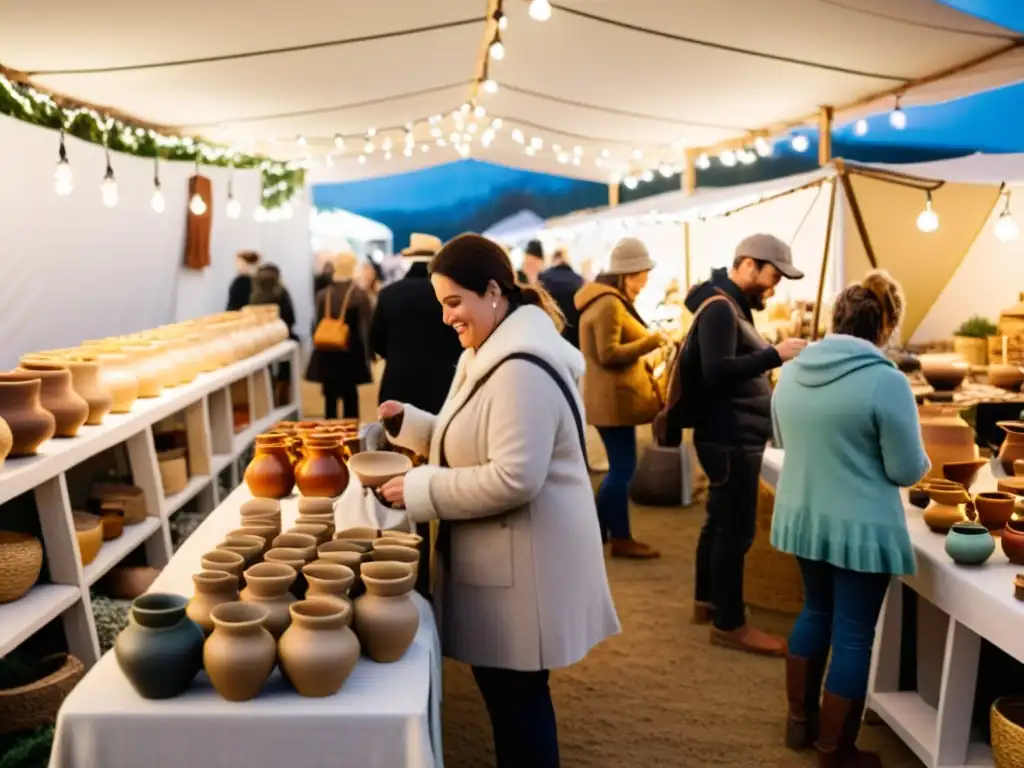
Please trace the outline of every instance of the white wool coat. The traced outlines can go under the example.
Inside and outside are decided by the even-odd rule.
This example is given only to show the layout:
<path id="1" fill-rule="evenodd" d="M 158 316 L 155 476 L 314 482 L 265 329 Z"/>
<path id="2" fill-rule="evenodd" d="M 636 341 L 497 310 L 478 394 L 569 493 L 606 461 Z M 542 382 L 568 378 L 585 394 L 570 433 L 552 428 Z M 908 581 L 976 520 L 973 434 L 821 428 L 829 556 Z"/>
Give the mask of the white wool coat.
<path id="1" fill-rule="evenodd" d="M 594 498 L 574 419 L 567 399 L 550 374 L 532 362 L 516 359 L 503 363 L 467 403 L 473 385 L 512 352 L 529 352 L 545 360 L 565 379 L 586 424 L 577 382 L 584 369 L 582 354 L 563 339 L 548 316 L 537 306 L 522 306 L 510 314 L 478 351 L 468 350 L 462 355 L 446 402 L 437 416 L 406 405 L 401 431 L 392 441 L 429 457 L 430 464 L 411 470 L 405 477 L 405 503 L 410 516 L 419 523 L 441 518 L 451 525 L 451 562 L 435 569 L 434 593 L 445 656 L 470 664 L 526 671 L 566 667 L 582 659 L 592 647 L 620 629 L 609 589 Z M 449 467 L 439 467 L 441 434 Z"/>

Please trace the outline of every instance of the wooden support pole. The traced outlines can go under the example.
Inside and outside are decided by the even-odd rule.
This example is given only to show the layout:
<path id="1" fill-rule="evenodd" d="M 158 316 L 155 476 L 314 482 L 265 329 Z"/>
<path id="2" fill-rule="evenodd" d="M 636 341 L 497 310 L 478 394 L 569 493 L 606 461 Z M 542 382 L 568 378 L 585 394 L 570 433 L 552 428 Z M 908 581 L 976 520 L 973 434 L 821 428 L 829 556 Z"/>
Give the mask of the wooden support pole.
<path id="1" fill-rule="evenodd" d="M 832 134 L 834 111 L 831 106 L 822 106 L 819 113 L 818 128 L 819 137 L 818 150 L 818 160 L 820 168 L 826 166 L 832 161 Z"/>
<path id="2" fill-rule="evenodd" d="M 686 150 L 684 169 L 682 177 L 682 188 L 685 194 L 692 194 L 697 188 L 697 173 L 696 160 L 700 153 L 693 150 Z"/>
<path id="3" fill-rule="evenodd" d="M 835 163 L 838 177 L 842 182 L 845 195 L 850 206 L 850 210 L 865 250 L 867 258 L 872 269 L 878 269 L 877 260 L 867 230 L 860 207 L 855 195 L 849 176 L 849 172 L 842 160 L 836 160 Z"/>
<path id="4" fill-rule="evenodd" d="M 834 221 L 835 209 L 839 180 L 833 178 L 831 185 L 822 260 L 815 304 L 812 317 L 812 340 L 817 340 L 823 296 L 824 286 L 826 281 L 829 261 L 830 250 Z"/>
<path id="5" fill-rule="evenodd" d="M 684 249 L 684 272 L 685 286 L 687 291 L 691 288 L 692 284 L 691 267 L 690 221 L 683 221 L 683 227 Z"/>
<path id="6" fill-rule="evenodd" d="M 620 187 L 618 183 L 608 183 L 608 208 L 616 208 L 619 204 Z"/>

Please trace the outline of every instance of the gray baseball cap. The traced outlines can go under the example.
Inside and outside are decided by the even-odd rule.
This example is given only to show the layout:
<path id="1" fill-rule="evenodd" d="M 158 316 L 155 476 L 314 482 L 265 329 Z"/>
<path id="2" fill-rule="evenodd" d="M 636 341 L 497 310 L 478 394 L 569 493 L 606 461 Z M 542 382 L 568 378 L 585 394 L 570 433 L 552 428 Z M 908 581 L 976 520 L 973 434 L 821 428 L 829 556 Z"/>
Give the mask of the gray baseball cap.
<path id="1" fill-rule="evenodd" d="M 784 277 L 795 280 L 804 278 L 804 273 L 793 265 L 792 254 L 790 246 L 772 234 L 759 233 L 747 237 L 740 242 L 735 251 L 735 257 L 746 257 L 757 261 L 769 263 L 776 267 Z"/>

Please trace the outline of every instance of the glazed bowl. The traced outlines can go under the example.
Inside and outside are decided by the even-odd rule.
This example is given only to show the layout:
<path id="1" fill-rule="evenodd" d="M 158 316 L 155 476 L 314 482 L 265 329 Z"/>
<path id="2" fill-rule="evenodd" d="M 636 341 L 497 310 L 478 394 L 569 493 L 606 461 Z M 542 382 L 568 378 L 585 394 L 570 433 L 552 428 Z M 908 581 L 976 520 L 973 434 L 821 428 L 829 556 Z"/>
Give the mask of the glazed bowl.
<path id="1" fill-rule="evenodd" d="M 946 392 L 953 391 L 960 387 L 969 372 L 969 363 L 940 358 L 932 358 L 928 356 L 920 357 L 921 365 L 921 372 L 927 382 L 936 392 Z"/>
<path id="2" fill-rule="evenodd" d="M 379 487 L 391 479 L 403 475 L 412 468 L 412 462 L 408 457 L 401 454 L 389 451 L 368 451 L 352 455 L 348 461 L 349 469 L 357 476 L 364 487 L 371 488 Z"/>

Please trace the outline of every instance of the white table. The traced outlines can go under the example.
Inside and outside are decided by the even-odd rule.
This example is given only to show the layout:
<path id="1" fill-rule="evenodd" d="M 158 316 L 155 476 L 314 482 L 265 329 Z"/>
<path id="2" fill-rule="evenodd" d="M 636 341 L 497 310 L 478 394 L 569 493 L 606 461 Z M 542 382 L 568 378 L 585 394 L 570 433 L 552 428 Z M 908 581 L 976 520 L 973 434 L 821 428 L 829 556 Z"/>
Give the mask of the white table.
<path id="1" fill-rule="evenodd" d="M 981 639 L 988 641 L 1018 661 L 1024 661 L 1024 604 L 1014 598 L 1014 577 L 1024 569 L 1009 563 L 997 541 L 996 551 L 983 566 L 957 566 L 944 552 L 944 536 L 931 532 L 924 523 L 921 510 L 906 503 L 907 524 L 917 559 L 917 575 L 893 579 L 895 588 L 904 583 L 918 594 L 918 691 L 899 691 L 900 650 L 902 627 L 902 588 L 890 589 L 878 625 L 867 706 L 881 717 L 929 768 L 994 765 L 988 746 L 971 740 L 970 729 L 975 692 Z M 998 477 L 1006 476 L 995 459 L 980 472 L 971 492 L 995 490 Z M 761 477 L 775 487 L 783 466 L 783 451 L 767 449 Z"/>
<path id="2" fill-rule="evenodd" d="M 59 713 L 50 768 L 180 768 L 184 766 L 230 768 L 443 768 L 440 723 L 441 663 L 439 643 L 432 608 L 416 594 L 421 624 L 412 646 L 398 663 L 379 664 L 363 657 L 339 693 L 327 698 L 302 698 L 286 685 L 276 669 L 258 698 L 236 704 L 221 699 L 202 671 L 188 692 L 178 698 L 158 701 L 143 700 L 131 687 L 121 671 L 112 652 L 105 654 L 67 698 Z M 192 595 L 191 575 L 200 569 L 200 555 L 214 548 L 227 532 L 239 526 L 238 507 L 251 496 L 244 484 L 229 496 L 185 542 L 158 577 L 151 590 Z M 283 527 L 288 527 L 297 515 L 296 497 L 283 501 Z"/>

